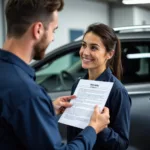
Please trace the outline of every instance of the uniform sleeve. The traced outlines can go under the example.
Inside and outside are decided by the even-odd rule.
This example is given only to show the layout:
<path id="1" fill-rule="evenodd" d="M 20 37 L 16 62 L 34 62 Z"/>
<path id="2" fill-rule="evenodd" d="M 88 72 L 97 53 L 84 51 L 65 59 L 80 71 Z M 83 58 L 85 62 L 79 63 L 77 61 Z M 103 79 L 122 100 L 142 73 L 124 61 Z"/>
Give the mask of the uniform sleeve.
<path id="1" fill-rule="evenodd" d="M 55 115 L 52 115 L 53 108 L 51 104 L 53 103 L 51 103 L 46 100 L 39 97 L 36 97 L 36 98 L 28 100 L 23 104 L 22 104 L 12 117 L 9 120 L 9 122 L 12 126 L 16 135 L 27 148 L 27 149 L 32 150 L 38 149 L 39 150 L 88 150 L 92 149 L 93 146 L 96 140 L 96 135 L 95 131 L 92 127 L 88 127 L 79 134 L 72 142 L 68 143 L 68 145 L 63 145 L 61 142 L 61 137 L 59 133 L 57 124 L 57 120 Z"/>
<path id="2" fill-rule="evenodd" d="M 111 102 L 110 107 L 111 105 L 110 112 L 110 127 L 109 127 L 105 129 L 100 133 L 98 135 L 97 140 L 96 144 L 97 143 L 103 147 L 110 150 L 126 150 L 128 146 L 129 142 L 129 138 L 130 120 L 130 114 L 131 100 L 126 90 L 122 89 L 123 90 L 119 89 L 111 95 L 110 96 Z"/>

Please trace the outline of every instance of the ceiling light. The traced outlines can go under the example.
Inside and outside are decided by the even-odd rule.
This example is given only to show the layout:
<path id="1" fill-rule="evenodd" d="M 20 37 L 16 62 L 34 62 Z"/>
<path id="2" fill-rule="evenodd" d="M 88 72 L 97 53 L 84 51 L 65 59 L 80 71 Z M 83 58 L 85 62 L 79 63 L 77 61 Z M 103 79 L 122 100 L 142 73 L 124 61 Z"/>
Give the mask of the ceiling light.
<path id="1" fill-rule="evenodd" d="M 123 0 L 122 3 L 125 4 L 145 4 L 150 3 L 150 0 Z"/>

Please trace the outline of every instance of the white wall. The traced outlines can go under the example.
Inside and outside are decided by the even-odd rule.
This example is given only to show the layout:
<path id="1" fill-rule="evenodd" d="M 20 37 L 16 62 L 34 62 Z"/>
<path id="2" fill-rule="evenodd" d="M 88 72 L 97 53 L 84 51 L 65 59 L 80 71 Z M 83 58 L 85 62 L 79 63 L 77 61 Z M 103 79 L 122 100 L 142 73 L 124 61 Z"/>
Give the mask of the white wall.
<path id="1" fill-rule="evenodd" d="M 149 20 L 150 12 L 150 11 L 142 8 L 140 8 L 133 6 L 120 6 L 113 5 L 110 6 L 106 3 L 98 2 L 94 1 L 76 0 L 63 0 L 65 1 L 65 5 L 63 10 L 59 13 L 59 27 L 55 34 L 55 41 L 48 47 L 47 52 L 51 50 L 52 49 L 56 48 L 69 42 L 69 30 L 72 29 L 86 30 L 87 26 L 95 22 L 101 22 L 110 25 L 111 27 L 115 27 L 132 25 L 136 25 L 141 24 L 144 22 L 147 24 L 150 24 L 150 18 Z M 2 1 L 4 1 L 5 0 L 0 0 L 0 45 L 1 47 L 4 39 L 3 35 L 5 34 L 4 25 L 3 19 L 4 13 L 2 7 Z"/>
<path id="2" fill-rule="evenodd" d="M 100 2 L 91 1 L 79 0 L 64 0 L 65 4 L 64 8 L 59 14 L 59 27 L 57 30 L 55 34 L 55 41 L 48 47 L 47 52 L 50 51 L 50 50 L 65 44 L 69 42 L 69 29 L 78 29 L 85 30 L 89 24 L 97 22 L 101 22 L 107 24 L 109 24 L 109 8 L 108 4 Z M 4 14 L 0 12 L 0 14 L 0 47 L 3 42 L 3 37 L 1 40 L 2 35 L 6 33 L 1 33 L 6 30 L 3 30 L 2 16 L 3 18 Z M 1 12 L 2 11 L 1 7 L 2 7 L 1 0 L 0 1 L 0 10 Z M 7 0 L 5 0 L 6 3 Z"/>
<path id="3" fill-rule="evenodd" d="M 145 8 L 134 7 L 134 14 L 133 15 L 134 25 L 135 25 L 150 24 L 150 10 L 144 9 Z"/>
<path id="4" fill-rule="evenodd" d="M 1 49 L 4 41 L 4 33 L 5 35 L 4 26 L 4 20 L 3 22 L 4 18 L 4 14 L 3 7 L 3 2 L 4 1 L 0 0 L 0 47 Z"/>
<path id="5" fill-rule="evenodd" d="M 59 17 L 59 27 L 55 35 L 55 40 L 49 47 L 47 51 L 49 51 L 52 49 L 69 42 L 69 29 L 81 29 L 85 30 L 87 27 L 87 26 L 91 24 L 91 23 L 100 22 L 107 24 L 109 24 L 109 8 L 108 4 L 104 3 L 87 1 L 75 0 L 65 0 L 65 4 L 64 9 L 60 12 Z"/>
<path id="6" fill-rule="evenodd" d="M 110 25 L 113 27 L 119 27 L 124 26 L 137 25 L 150 24 L 150 20 L 149 18 L 150 14 L 150 10 L 149 10 L 142 8 L 134 6 L 120 6 L 122 7 L 117 6 L 113 6 L 110 11 Z"/>
<path id="7" fill-rule="evenodd" d="M 110 11 L 111 11 L 110 14 L 110 23 L 111 27 L 116 27 L 127 26 L 135 24 L 133 22 L 133 7 L 131 6 L 119 6 L 121 7 L 117 6 L 113 6 Z"/>

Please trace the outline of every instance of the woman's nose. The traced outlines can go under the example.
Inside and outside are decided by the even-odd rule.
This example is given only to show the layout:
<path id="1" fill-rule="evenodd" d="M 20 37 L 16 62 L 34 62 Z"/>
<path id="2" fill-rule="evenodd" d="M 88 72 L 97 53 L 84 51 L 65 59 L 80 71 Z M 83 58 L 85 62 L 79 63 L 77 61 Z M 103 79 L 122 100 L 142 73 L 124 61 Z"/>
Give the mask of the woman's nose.
<path id="1" fill-rule="evenodd" d="M 90 54 L 90 51 L 88 47 L 87 47 L 83 50 L 83 54 L 88 55 Z"/>

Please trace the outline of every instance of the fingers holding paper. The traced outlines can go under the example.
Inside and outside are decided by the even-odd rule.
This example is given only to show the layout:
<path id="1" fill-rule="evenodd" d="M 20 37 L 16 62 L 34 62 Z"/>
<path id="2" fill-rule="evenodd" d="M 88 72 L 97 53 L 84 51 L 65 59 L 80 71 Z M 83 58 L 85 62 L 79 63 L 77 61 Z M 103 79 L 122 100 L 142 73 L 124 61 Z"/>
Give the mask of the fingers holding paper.
<path id="1" fill-rule="evenodd" d="M 110 122 L 109 117 L 110 119 L 109 113 L 109 109 L 106 107 L 105 106 L 102 112 L 103 113 L 100 113 L 99 108 L 98 106 L 95 106 L 94 111 L 91 117 L 90 121 L 89 126 L 91 126 L 95 129 L 96 133 L 98 133 L 103 130 L 103 129 L 107 127 L 107 126 Z"/>
<path id="2" fill-rule="evenodd" d="M 76 98 L 76 96 L 74 95 L 70 95 L 72 96 L 65 96 L 59 97 L 55 100 L 53 101 L 53 105 L 56 113 L 57 115 L 63 113 L 65 109 L 71 107 L 72 105 L 70 102 L 70 100 Z"/>

